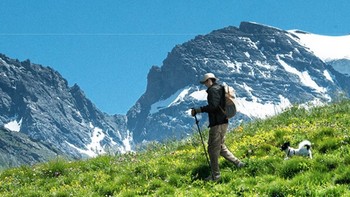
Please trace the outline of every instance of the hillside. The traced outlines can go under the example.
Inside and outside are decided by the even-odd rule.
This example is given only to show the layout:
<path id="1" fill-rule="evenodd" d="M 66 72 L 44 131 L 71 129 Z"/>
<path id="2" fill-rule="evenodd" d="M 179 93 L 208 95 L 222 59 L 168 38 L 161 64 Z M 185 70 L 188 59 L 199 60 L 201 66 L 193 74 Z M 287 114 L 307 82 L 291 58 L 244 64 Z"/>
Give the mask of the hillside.
<path id="1" fill-rule="evenodd" d="M 349 132 L 350 126 L 350 101 L 347 100 L 321 107 L 307 109 L 296 106 L 278 115 L 265 120 L 257 121 L 239 126 L 228 134 L 226 143 L 236 156 L 243 159 L 247 164 L 246 168 L 238 169 L 223 160 L 220 163 L 222 174 L 221 182 L 214 183 L 201 180 L 208 175 L 208 171 L 199 136 L 195 135 L 183 141 L 170 141 L 164 144 L 149 144 L 145 151 L 115 156 L 103 156 L 83 161 L 67 162 L 59 158 L 47 163 L 10 169 L 0 172 L 0 196 L 7 196 L 149 196 L 289 196 L 350 196 L 350 170 L 350 144 Z M 284 154 L 279 147 L 284 142 L 289 140 L 294 148 L 302 139 L 309 139 L 312 143 L 313 159 L 301 157 L 294 157 L 288 160 L 284 160 Z"/>

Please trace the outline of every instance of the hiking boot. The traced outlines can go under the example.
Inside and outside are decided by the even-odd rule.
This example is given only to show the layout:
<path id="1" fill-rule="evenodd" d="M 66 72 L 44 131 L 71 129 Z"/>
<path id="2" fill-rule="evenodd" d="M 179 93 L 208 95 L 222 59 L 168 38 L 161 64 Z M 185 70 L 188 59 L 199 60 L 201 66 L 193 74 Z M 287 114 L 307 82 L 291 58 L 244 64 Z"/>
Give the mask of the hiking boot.
<path id="1" fill-rule="evenodd" d="M 236 166 L 239 168 L 241 168 L 245 166 L 245 163 L 244 163 L 240 161 Z"/>
<path id="2" fill-rule="evenodd" d="M 215 176 L 209 175 L 208 177 L 203 180 L 208 181 L 215 181 L 215 182 L 220 180 L 221 176 L 220 178 L 220 175 Z"/>

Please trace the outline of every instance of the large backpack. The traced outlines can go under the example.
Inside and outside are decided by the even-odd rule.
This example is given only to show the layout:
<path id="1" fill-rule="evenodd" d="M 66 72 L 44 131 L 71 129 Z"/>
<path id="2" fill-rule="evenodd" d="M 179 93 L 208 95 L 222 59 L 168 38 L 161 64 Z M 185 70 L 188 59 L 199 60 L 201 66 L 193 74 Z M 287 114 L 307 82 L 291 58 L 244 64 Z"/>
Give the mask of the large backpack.
<path id="1" fill-rule="evenodd" d="M 235 91 L 232 87 L 225 84 L 222 85 L 222 86 L 224 90 L 225 106 L 224 108 L 220 107 L 221 111 L 225 114 L 227 119 L 229 119 L 235 116 L 237 111 L 235 103 Z"/>

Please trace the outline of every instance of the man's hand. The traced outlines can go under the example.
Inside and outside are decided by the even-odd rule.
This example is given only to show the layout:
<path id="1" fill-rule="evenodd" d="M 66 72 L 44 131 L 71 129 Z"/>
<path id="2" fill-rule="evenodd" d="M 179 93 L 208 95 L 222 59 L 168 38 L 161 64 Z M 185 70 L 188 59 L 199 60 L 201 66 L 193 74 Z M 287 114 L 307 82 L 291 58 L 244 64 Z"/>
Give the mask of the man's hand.
<path id="1" fill-rule="evenodd" d="M 201 113 L 201 109 L 199 108 L 192 108 L 191 111 L 191 115 L 194 116 L 198 113 Z"/>

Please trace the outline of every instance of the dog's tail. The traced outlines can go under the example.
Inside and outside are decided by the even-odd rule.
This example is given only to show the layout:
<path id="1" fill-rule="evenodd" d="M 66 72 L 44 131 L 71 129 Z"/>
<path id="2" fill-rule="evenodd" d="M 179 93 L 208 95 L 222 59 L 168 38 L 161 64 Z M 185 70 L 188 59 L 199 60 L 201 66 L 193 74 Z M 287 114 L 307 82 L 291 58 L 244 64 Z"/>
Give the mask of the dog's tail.
<path id="1" fill-rule="evenodd" d="M 306 147 L 308 151 L 311 147 L 311 142 L 307 140 L 303 140 L 303 141 L 299 143 L 299 149 L 305 146 L 306 146 Z"/>

